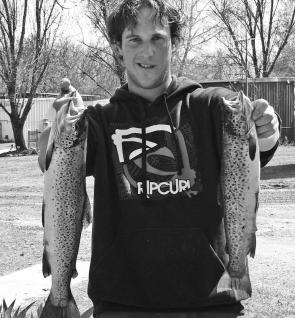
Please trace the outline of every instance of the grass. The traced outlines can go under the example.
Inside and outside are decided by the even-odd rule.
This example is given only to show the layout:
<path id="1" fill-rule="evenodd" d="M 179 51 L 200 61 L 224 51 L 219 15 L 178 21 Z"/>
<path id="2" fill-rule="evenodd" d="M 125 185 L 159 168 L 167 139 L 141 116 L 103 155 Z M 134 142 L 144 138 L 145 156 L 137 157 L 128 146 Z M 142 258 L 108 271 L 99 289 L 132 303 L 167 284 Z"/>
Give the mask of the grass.
<path id="1" fill-rule="evenodd" d="M 26 156 L 24 157 L 8 157 L 0 158 L 0 178 L 1 182 L 0 187 L 0 247 L 0 275 L 4 275 L 37 263 L 41 262 L 42 250 L 43 229 L 41 222 L 41 217 L 43 190 L 43 174 L 38 170 L 37 156 Z M 80 260 L 90 260 L 90 241 L 91 231 L 88 229 L 82 236 L 79 258 Z M 90 199 L 92 202 L 93 185 L 92 178 L 88 178 L 87 183 Z"/>
<path id="2" fill-rule="evenodd" d="M 295 276 L 294 270 L 295 254 L 295 146 L 280 146 L 270 164 L 262 170 L 261 183 L 261 198 L 258 218 L 257 247 L 255 260 L 250 259 L 250 272 L 253 290 L 252 298 L 244 302 L 246 317 L 285 317 L 295 317 L 295 300 L 294 296 Z M 19 269 L 41 262 L 42 250 L 43 229 L 41 223 L 41 214 L 43 183 L 43 174 L 38 170 L 37 156 L 27 156 L 23 157 L 0 157 L 0 255 L 0 275 L 4 275 Z M 82 235 L 78 259 L 83 260 L 90 260 L 91 230 L 87 229 Z M 78 286 L 74 293 L 82 312 L 88 308 L 90 302 L 86 294 L 86 281 L 84 285 Z M 87 178 L 88 193 L 92 202 L 93 184 L 93 178 Z"/>

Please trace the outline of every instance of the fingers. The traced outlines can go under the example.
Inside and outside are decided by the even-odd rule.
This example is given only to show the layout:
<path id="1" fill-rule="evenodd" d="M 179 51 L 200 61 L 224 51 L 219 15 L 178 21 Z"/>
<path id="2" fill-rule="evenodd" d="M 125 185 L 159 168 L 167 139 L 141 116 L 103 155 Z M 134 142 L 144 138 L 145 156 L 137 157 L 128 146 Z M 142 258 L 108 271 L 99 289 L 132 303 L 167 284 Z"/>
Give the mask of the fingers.
<path id="1" fill-rule="evenodd" d="M 266 100 L 262 99 L 257 99 L 259 100 L 255 100 L 252 104 L 254 107 L 253 114 L 252 112 L 252 117 L 255 123 L 257 132 L 258 138 L 265 138 L 269 137 L 278 131 L 278 128 L 279 124 L 277 116 L 274 111 L 274 108 L 271 106 L 269 104 Z"/>
<path id="2" fill-rule="evenodd" d="M 273 119 L 272 121 L 262 125 L 258 126 L 256 126 L 256 130 L 257 132 L 258 138 L 265 138 L 269 137 L 275 133 L 277 130 L 278 132 L 278 121 L 277 119 Z"/>
<path id="3" fill-rule="evenodd" d="M 258 118 L 258 119 L 255 120 L 255 123 L 256 127 L 264 126 L 265 125 L 269 123 L 270 123 L 276 119 L 276 116 L 274 112 L 272 113 L 266 113 Z"/>
<path id="4" fill-rule="evenodd" d="M 253 120 L 256 122 L 256 120 L 263 116 L 267 113 L 272 113 L 273 115 L 275 114 L 274 111 L 273 107 L 269 105 L 269 104 L 266 100 L 262 99 L 258 99 L 254 101 L 253 100 L 252 104 L 254 107 L 254 109 L 252 115 Z"/>
<path id="5" fill-rule="evenodd" d="M 72 122 L 78 120 L 81 116 L 81 114 L 71 115 L 67 114 L 65 118 L 68 122 Z"/>

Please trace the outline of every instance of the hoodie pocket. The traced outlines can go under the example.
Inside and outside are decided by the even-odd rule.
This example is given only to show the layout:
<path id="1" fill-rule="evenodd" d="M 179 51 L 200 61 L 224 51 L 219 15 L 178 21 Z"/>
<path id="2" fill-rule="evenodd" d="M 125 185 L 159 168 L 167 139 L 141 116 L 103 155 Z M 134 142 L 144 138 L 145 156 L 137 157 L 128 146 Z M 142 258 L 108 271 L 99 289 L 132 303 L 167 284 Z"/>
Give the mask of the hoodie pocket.
<path id="1" fill-rule="evenodd" d="M 201 229 L 197 228 L 166 229 L 160 228 L 138 230 L 119 234 L 111 247 L 96 265 L 93 275 L 95 294 L 94 298 L 117 303 L 134 306 L 160 308 L 180 308 L 194 307 L 203 300 L 207 299 L 224 271 L 224 266 L 208 242 Z"/>

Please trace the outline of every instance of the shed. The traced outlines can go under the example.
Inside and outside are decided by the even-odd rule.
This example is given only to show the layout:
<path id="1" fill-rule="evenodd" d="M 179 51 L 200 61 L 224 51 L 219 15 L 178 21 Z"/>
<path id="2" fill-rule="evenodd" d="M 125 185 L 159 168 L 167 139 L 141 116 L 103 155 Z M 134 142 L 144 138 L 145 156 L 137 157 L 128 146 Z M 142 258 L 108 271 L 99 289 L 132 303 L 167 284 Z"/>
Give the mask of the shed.
<path id="1" fill-rule="evenodd" d="M 47 97 L 45 98 L 35 98 L 30 112 L 29 113 L 23 129 L 24 133 L 24 138 L 27 146 L 36 147 L 37 140 L 39 135 L 47 126 L 51 126 L 53 119 L 54 121 L 55 112 L 53 108 L 52 109 L 52 104 L 55 98 L 53 97 Z M 14 141 L 13 132 L 9 116 L 0 107 L 0 140 Z M 82 97 L 86 106 L 93 105 L 100 103 L 103 105 L 109 101 L 107 100 L 88 100 L 84 100 L 83 94 Z M 8 99 L 0 99 L 0 101 L 10 112 L 10 108 Z"/>
<path id="2" fill-rule="evenodd" d="M 294 106 L 294 86 L 295 78 L 264 78 L 243 80 L 221 81 L 211 81 L 201 82 L 204 88 L 211 87 L 225 87 L 237 91 L 241 90 L 253 100 L 261 98 L 265 99 L 273 106 L 275 110 L 280 116 L 282 120 L 281 133 L 282 138 L 286 137 L 290 140 L 295 140 Z"/>

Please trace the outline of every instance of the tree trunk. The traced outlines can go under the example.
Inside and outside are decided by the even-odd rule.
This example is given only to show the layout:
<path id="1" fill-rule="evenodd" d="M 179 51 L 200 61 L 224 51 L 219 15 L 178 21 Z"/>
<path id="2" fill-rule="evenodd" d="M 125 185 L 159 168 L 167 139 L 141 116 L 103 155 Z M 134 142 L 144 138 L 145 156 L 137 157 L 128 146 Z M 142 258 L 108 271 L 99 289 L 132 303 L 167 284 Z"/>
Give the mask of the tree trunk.
<path id="1" fill-rule="evenodd" d="M 26 150 L 27 148 L 25 142 L 23 133 L 24 123 L 20 122 L 21 121 L 17 118 L 11 117 L 11 123 L 13 131 L 14 136 L 14 140 L 16 147 L 16 149 L 22 150 Z"/>
<path id="2" fill-rule="evenodd" d="M 177 76 L 179 77 L 183 76 L 184 67 L 185 67 L 187 61 L 187 57 L 189 52 L 189 44 L 187 44 L 187 48 L 186 46 L 185 52 L 181 61 L 179 70 Z"/>

